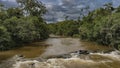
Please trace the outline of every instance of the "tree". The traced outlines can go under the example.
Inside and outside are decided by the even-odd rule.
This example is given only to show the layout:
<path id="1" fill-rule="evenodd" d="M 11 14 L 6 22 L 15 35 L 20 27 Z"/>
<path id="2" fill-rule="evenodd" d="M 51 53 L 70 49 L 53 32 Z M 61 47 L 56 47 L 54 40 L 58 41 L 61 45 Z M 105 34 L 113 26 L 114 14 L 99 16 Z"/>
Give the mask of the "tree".
<path id="1" fill-rule="evenodd" d="M 37 0 L 16 0 L 19 5 L 21 8 L 22 10 L 23 8 L 24 12 L 28 13 L 26 15 L 36 16 L 40 18 L 41 18 L 42 15 L 45 14 L 46 10 L 45 6 L 42 4 L 43 3 Z"/>
<path id="2" fill-rule="evenodd" d="M 111 12 L 115 9 L 114 8 L 112 3 L 108 3 L 104 5 L 105 9 L 110 13 L 113 13 Z"/>
<path id="3" fill-rule="evenodd" d="M 4 9 L 4 5 L 2 4 L 0 4 L 0 11 L 1 13 Z"/>
<path id="4" fill-rule="evenodd" d="M 117 9 L 116 7 L 116 13 L 120 12 L 120 5 Z"/>
<path id="5" fill-rule="evenodd" d="M 40 22 L 38 17 L 37 17 L 31 16 L 33 17 L 29 17 L 21 18 L 13 17 L 9 19 L 6 19 L 3 24 L 7 29 L 7 31 L 11 34 L 9 35 L 13 38 L 11 39 L 17 43 L 22 43 L 20 44 L 25 43 L 26 43 L 38 40 L 42 40 L 48 38 L 48 31 L 46 30 L 48 30 L 46 26 L 46 24 L 42 23 L 38 23 Z"/>
<path id="6" fill-rule="evenodd" d="M 13 45 L 14 47 L 14 42 L 13 42 L 9 33 L 8 31 L 7 33 L 7 29 L 3 26 L 0 26 L 0 50 L 5 50 L 10 49 Z"/>
<path id="7" fill-rule="evenodd" d="M 0 5 L 0 50 L 6 50 L 11 49 L 16 47 L 20 47 L 23 45 L 21 44 L 30 43 L 36 41 L 47 39 L 49 37 L 49 33 L 48 28 L 46 23 L 43 19 L 42 16 L 46 11 L 45 7 L 44 6 L 40 1 L 36 0 L 17 0 L 18 4 L 19 2 L 20 7 L 8 8 L 5 9 L 3 5 Z M 27 12 L 27 16 L 24 15 L 25 12 Z"/>
<path id="8" fill-rule="evenodd" d="M 5 20 L 7 17 L 7 16 L 4 5 L 2 4 L 0 4 L 0 18 L 1 20 Z"/>
<path id="9" fill-rule="evenodd" d="M 62 21 L 57 23 L 53 23 L 48 25 L 51 32 L 51 33 L 64 36 L 71 36 L 71 37 L 75 35 L 75 34 L 79 34 L 79 29 L 78 31 L 79 23 L 77 21 L 69 20 L 64 20 L 66 21 Z M 52 29 L 52 30 L 51 31 L 51 29 Z"/>
<path id="10" fill-rule="evenodd" d="M 15 17 L 19 18 L 23 16 L 23 13 L 21 9 L 17 7 L 15 8 L 9 8 L 6 10 L 7 12 L 8 17 L 10 18 L 14 16 L 17 16 Z"/>
<path id="11" fill-rule="evenodd" d="M 65 20 L 68 20 L 69 16 L 65 16 Z"/>
<path id="12" fill-rule="evenodd" d="M 80 31 L 80 35 L 82 39 L 86 39 L 88 40 L 97 42 L 104 45 L 114 45 L 112 46 L 116 45 L 114 46 L 118 48 L 116 49 L 120 49 L 120 45 L 119 45 L 120 43 L 119 44 L 120 40 L 120 30 L 119 32 L 120 28 L 120 21 L 119 23 L 120 19 L 120 16 L 119 7 L 116 9 L 119 10 L 113 13 L 114 12 L 112 12 L 114 8 L 113 8 L 112 4 L 108 3 L 110 4 L 106 4 L 104 8 L 100 8 L 95 10 L 91 12 L 86 16 L 83 18 L 81 22 L 83 23 L 81 24 L 79 29 Z M 117 46 L 118 44 L 119 46 Z"/>

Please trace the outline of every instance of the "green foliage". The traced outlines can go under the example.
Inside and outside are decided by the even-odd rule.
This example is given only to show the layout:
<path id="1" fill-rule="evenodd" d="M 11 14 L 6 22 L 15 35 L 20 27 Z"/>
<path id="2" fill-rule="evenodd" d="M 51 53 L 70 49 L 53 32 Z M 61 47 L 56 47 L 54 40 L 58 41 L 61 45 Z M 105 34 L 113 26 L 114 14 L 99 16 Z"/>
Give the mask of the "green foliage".
<path id="1" fill-rule="evenodd" d="M 51 32 L 51 33 L 64 36 L 73 36 L 75 34 L 79 34 L 79 29 L 78 31 L 79 23 L 76 21 L 71 20 L 68 20 L 64 21 L 52 24 L 49 24 L 49 29 L 52 29 L 50 30 Z"/>
<path id="2" fill-rule="evenodd" d="M 116 11 L 117 12 L 115 13 L 120 12 L 120 6 L 119 6 Z"/>
<path id="3" fill-rule="evenodd" d="M 18 42 L 17 43 L 21 42 L 19 43 L 26 42 L 30 42 L 34 40 L 41 40 L 48 37 L 48 33 L 46 32 L 48 32 L 46 27 L 44 23 L 41 23 L 37 17 L 33 17 L 21 18 L 20 19 L 16 17 L 11 17 L 13 18 L 7 19 L 5 20 L 3 24 L 8 30 L 9 33 L 10 31 L 10 34 L 14 41 Z"/>
<path id="4" fill-rule="evenodd" d="M 58 29 L 57 24 L 53 23 L 49 23 L 51 24 L 48 24 L 49 29 L 49 33 L 54 34 L 58 33 L 57 32 L 57 27 Z"/>
<path id="5" fill-rule="evenodd" d="M 3 26 L 0 26 L 0 50 L 6 50 L 12 48 L 13 45 L 14 47 L 14 44 L 12 40 L 11 41 L 11 37 L 9 33 L 8 31 L 7 33 L 7 29 Z"/>
<path id="6" fill-rule="evenodd" d="M 10 8 L 3 10 L 4 8 L 1 4 L 0 7 L 0 50 L 7 50 L 17 47 L 19 47 L 26 43 L 30 43 L 34 41 L 37 41 L 47 39 L 49 37 L 49 33 L 48 28 L 46 22 L 45 23 L 42 17 L 41 17 L 44 12 L 45 12 L 45 8 L 43 4 L 42 3 L 37 1 L 38 0 L 19 0 L 18 4 L 19 3 L 20 3 L 22 7 Z M 25 12 L 28 11 L 28 12 L 26 13 L 30 15 L 24 15 L 24 11 Z M 24 10 L 23 8 L 24 5 Z"/>
<path id="7" fill-rule="evenodd" d="M 41 18 L 41 14 L 42 16 L 46 11 L 46 10 L 45 6 L 42 4 L 43 3 L 37 0 L 16 0 L 17 2 L 18 4 L 19 2 L 20 7 L 27 12 L 27 14 L 34 16 L 37 16 Z"/>
<path id="8" fill-rule="evenodd" d="M 0 13 L 0 18 L 1 20 L 5 20 L 7 18 L 7 14 L 3 11 L 1 12 Z"/>
<path id="9" fill-rule="evenodd" d="M 19 8 L 9 8 L 5 11 L 7 11 L 7 14 L 10 19 L 12 17 L 15 16 L 19 18 L 24 15 L 23 14 L 23 13 L 21 9 Z"/>
<path id="10" fill-rule="evenodd" d="M 0 3 L 0 12 L 4 10 L 4 5 Z"/>
<path id="11" fill-rule="evenodd" d="M 117 12 L 112 13 L 114 12 L 109 10 L 112 9 L 111 5 L 108 5 L 108 7 L 104 9 L 105 8 L 101 8 L 93 11 L 94 12 L 89 13 L 89 15 L 83 18 L 82 23 L 82 24 L 79 29 L 80 33 L 81 40 L 82 39 L 86 39 L 91 41 L 95 41 L 101 44 L 108 45 L 112 45 L 116 44 L 116 41 L 120 41 L 120 33 L 119 29 L 120 31 L 120 25 L 119 27 L 120 23 L 120 13 L 118 12 Z M 117 11 L 119 9 L 115 10 Z"/>

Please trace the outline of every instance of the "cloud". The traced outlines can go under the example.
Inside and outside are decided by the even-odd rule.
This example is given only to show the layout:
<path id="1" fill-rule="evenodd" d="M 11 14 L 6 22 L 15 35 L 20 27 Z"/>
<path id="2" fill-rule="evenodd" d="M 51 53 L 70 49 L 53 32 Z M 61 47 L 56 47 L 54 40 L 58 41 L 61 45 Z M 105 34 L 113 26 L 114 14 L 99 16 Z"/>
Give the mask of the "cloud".
<path id="1" fill-rule="evenodd" d="M 16 0 L 2 0 L 0 1 L 12 2 L 16 2 Z"/>
<path id="2" fill-rule="evenodd" d="M 57 4 L 49 4 L 51 5 L 47 4 L 46 4 L 48 7 L 47 6 L 48 12 L 45 16 L 45 17 L 47 21 L 51 21 L 50 20 L 51 17 L 53 21 L 51 22 L 55 21 L 59 21 L 64 20 L 65 16 L 69 16 L 70 19 L 73 19 L 79 17 L 80 13 L 80 8 L 84 7 L 84 5 L 80 5 L 76 3 L 78 2 L 75 2 L 78 0 L 63 0 L 59 1 L 59 4 L 55 5 Z M 47 17 L 48 15 L 49 17 Z M 49 16 L 49 15 L 50 15 L 51 16 Z M 49 20 L 47 20 L 47 19 L 48 19 Z"/>
<path id="3" fill-rule="evenodd" d="M 99 7 L 100 7 L 106 3 L 113 2 L 113 5 L 116 7 L 120 5 L 120 0 L 39 0 L 42 1 L 44 3 L 47 8 L 48 12 L 47 13 L 44 17 L 45 18 L 47 22 L 54 22 L 64 20 L 65 16 L 69 16 L 69 19 L 76 19 L 80 16 L 81 12 L 81 8 L 84 8 L 86 6 L 90 6 L 90 9 L 93 10 Z M 15 0 L 0 0 L 0 2 L 2 2 L 9 6 L 15 6 L 16 4 L 15 5 Z"/>
<path id="4" fill-rule="evenodd" d="M 53 5 L 53 3 L 52 2 L 53 0 L 51 1 L 51 2 L 48 2 L 48 3 L 47 5 L 47 1 L 46 3 L 45 1 L 48 11 L 48 12 L 45 16 L 45 17 L 48 22 L 52 17 L 52 20 L 50 21 L 54 22 L 64 20 L 65 16 L 69 16 L 69 19 L 76 19 L 80 16 L 81 12 L 81 8 L 84 8 L 86 6 L 90 6 L 91 11 L 92 10 L 102 6 L 106 3 L 112 2 L 112 0 L 55 0 L 54 1 L 55 1 Z M 49 4 L 49 3 L 52 3 L 52 4 Z M 48 18 L 49 20 L 47 20 Z"/>
<path id="5" fill-rule="evenodd" d="M 14 7 L 18 4 L 16 4 L 16 0 L 0 0 L 0 3 L 4 4 L 4 6 L 8 8 L 9 7 Z"/>
<path id="6" fill-rule="evenodd" d="M 116 7 L 120 5 L 120 0 L 112 0 L 114 6 Z"/>

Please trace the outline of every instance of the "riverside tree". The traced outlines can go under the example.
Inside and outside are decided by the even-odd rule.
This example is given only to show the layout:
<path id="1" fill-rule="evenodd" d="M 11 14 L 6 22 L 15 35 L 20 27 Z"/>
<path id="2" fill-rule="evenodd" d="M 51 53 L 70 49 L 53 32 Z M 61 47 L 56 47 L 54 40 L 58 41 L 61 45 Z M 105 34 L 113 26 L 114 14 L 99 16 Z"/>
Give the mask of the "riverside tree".
<path id="1" fill-rule="evenodd" d="M 17 3 L 20 5 L 17 7 L 5 8 L 4 6 L 0 6 L 1 11 L 0 12 L 0 50 L 8 50 L 13 48 L 20 47 L 24 44 L 26 43 L 30 43 L 34 41 L 37 41 L 47 39 L 49 36 L 49 34 L 46 22 L 44 20 L 42 17 L 43 14 L 45 14 L 46 10 L 44 5 L 39 1 L 35 0 L 17 0 Z"/>

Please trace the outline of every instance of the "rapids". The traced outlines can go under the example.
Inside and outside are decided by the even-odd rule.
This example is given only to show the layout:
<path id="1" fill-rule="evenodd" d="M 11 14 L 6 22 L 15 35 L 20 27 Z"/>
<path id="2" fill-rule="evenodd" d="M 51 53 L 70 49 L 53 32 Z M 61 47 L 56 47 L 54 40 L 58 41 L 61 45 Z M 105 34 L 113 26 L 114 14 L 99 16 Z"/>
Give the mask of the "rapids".
<path id="1" fill-rule="evenodd" d="M 109 47 L 105 46 L 99 45 L 93 42 L 90 42 L 82 41 L 76 38 L 50 38 L 42 42 L 38 42 L 32 43 L 18 49 L 2 52 L 0 52 L 0 68 L 120 68 L 120 52 Z M 80 54 L 80 50 L 86 52 L 81 52 Z"/>
<path id="2" fill-rule="evenodd" d="M 20 61 L 16 62 L 13 66 L 13 68 L 119 68 L 120 62 L 120 52 L 116 51 L 112 51 L 114 52 L 106 53 L 91 53 L 88 55 L 83 55 L 74 53 L 74 56 L 73 53 L 71 58 L 54 58 L 48 59 L 45 61 L 39 62 L 41 61 L 34 60 Z"/>

